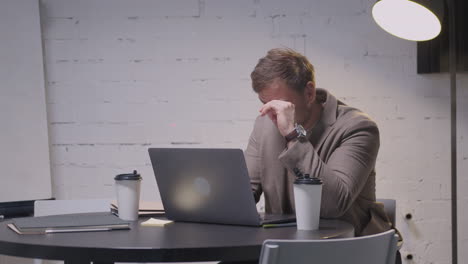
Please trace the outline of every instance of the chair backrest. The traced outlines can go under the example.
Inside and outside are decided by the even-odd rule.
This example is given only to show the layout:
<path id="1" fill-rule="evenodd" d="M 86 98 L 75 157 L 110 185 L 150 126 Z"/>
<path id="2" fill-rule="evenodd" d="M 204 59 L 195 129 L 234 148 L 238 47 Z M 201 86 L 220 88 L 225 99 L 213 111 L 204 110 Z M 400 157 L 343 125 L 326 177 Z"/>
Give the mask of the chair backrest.
<path id="1" fill-rule="evenodd" d="M 394 264 L 395 262 L 397 239 L 395 235 L 394 229 L 374 235 L 353 238 L 320 240 L 266 240 L 263 244 L 260 259 L 260 264 L 323 264 Z"/>
<path id="2" fill-rule="evenodd" d="M 396 224 L 395 220 L 396 210 L 396 200 L 392 199 L 377 199 L 377 202 L 383 203 L 384 205 L 384 210 L 387 215 L 389 218 L 394 227 Z"/>
<path id="3" fill-rule="evenodd" d="M 43 216 L 63 214 L 85 213 L 102 212 L 110 212 L 110 199 L 84 199 L 82 200 L 41 200 L 35 201 L 34 208 L 34 217 Z"/>

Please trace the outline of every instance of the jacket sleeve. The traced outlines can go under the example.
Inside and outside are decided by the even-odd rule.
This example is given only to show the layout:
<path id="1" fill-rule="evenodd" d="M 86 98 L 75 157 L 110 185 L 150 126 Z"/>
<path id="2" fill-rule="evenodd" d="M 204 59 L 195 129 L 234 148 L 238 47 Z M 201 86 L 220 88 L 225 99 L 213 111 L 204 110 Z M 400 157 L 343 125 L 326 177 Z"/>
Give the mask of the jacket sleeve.
<path id="1" fill-rule="evenodd" d="M 255 201 L 258 202 L 262 193 L 261 175 L 262 169 L 262 159 L 260 151 L 260 140 L 261 130 L 260 126 L 259 118 L 255 121 L 254 128 L 249 139 L 248 145 L 244 153 L 245 158 L 248 171 L 250 178 L 251 187 L 255 198 Z"/>
<path id="2" fill-rule="evenodd" d="M 328 218 L 336 218 L 341 216 L 347 211 L 359 194 L 365 185 L 369 175 L 374 168 L 379 146 L 379 132 L 375 123 L 370 120 L 361 120 L 357 122 L 351 120 L 352 125 L 347 127 L 344 132 L 340 134 L 339 138 L 334 139 L 337 143 L 335 148 L 329 156 L 326 163 L 321 159 L 311 143 L 307 142 L 296 142 L 282 152 L 279 157 L 284 166 L 291 170 L 297 167 L 304 173 L 321 178 L 323 182 L 321 209 L 321 216 Z"/>

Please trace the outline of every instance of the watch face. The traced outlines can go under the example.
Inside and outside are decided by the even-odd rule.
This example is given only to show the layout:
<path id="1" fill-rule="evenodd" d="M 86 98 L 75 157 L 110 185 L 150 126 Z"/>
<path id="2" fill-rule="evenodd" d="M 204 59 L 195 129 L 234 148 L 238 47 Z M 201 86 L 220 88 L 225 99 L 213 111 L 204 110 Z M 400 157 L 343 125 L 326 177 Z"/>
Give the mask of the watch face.
<path id="1" fill-rule="evenodd" d="M 301 125 L 297 125 L 296 128 L 297 134 L 298 132 L 298 137 L 306 137 L 307 133 L 303 126 Z"/>
<path id="2" fill-rule="evenodd" d="M 292 132 L 285 136 L 286 142 L 296 139 L 302 142 L 306 141 L 307 139 L 306 135 L 307 133 L 303 126 L 296 124 L 294 129 Z"/>

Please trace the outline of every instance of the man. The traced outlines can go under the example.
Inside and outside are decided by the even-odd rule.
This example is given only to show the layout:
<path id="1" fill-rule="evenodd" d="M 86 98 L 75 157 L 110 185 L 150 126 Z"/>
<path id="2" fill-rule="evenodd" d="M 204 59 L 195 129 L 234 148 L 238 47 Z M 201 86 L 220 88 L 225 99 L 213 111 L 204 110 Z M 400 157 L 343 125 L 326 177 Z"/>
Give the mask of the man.
<path id="1" fill-rule="evenodd" d="M 257 203 L 263 192 L 265 196 L 265 208 L 267 213 L 294 213 L 293 183 L 295 179 L 294 168 L 299 169 L 302 173 L 321 178 L 323 185 L 321 209 L 321 217 L 342 219 L 354 225 L 357 236 L 373 234 L 391 229 L 381 204 L 376 203 L 375 190 L 375 164 L 379 146 L 379 133 L 376 123 L 365 114 L 357 109 L 346 105 L 339 101 L 326 90 L 316 88 L 315 84 L 314 69 L 306 57 L 290 49 L 272 49 L 260 60 L 251 74 L 253 88 L 263 105 L 260 110 L 260 115 L 256 120 L 245 154 L 253 191 Z"/>

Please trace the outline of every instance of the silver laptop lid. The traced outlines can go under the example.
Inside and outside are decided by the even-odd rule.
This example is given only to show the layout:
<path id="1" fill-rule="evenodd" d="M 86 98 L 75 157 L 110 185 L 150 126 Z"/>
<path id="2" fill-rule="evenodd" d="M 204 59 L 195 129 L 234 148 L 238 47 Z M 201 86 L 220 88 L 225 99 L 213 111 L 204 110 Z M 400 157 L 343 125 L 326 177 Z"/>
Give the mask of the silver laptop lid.
<path id="1" fill-rule="evenodd" d="M 179 221 L 201 222 L 227 224 L 246 225 L 257 226 L 261 223 L 257 212 L 243 153 L 241 149 L 221 149 L 167 148 L 150 148 L 149 153 L 162 201 L 168 219 Z"/>

